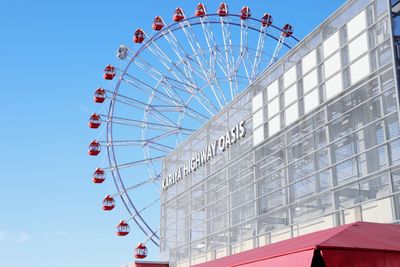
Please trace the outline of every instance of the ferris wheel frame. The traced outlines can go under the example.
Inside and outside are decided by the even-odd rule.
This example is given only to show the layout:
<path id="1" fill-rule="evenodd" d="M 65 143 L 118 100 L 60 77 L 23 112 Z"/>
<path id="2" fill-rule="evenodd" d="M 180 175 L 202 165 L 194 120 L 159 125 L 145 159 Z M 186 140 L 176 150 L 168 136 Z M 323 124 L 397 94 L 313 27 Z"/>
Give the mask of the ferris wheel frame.
<path id="1" fill-rule="evenodd" d="M 112 91 L 106 90 L 111 96 L 107 115 L 106 134 L 106 143 L 109 167 L 102 169 L 111 173 L 117 192 L 114 196 L 119 196 L 130 216 L 129 220 L 133 220 L 142 232 L 149 238 L 144 242 L 151 241 L 155 246 L 159 246 L 160 237 L 157 230 L 150 226 L 141 213 L 151 205 L 157 202 L 159 198 L 153 201 L 147 206 L 141 209 L 137 207 L 128 192 L 145 184 L 153 182 L 158 183 L 161 179 L 161 173 L 154 169 L 153 161 L 160 161 L 168 154 L 166 150 L 164 156 L 152 157 L 148 145 L 144 145 L 147 126 L 162 127 L 162 125 L 151 125 L 146 116 L 149 114 L 149 105 L 156 93 L 162 94 L 159 89 L 163 80 L 168 80 L 167 76 L 162 74 L 160 79 L 155 87 L 148 90 L 149 98 L 147 103 L 136 103 L 145 108 L 143 121 L 131 121 L 138 125 L 146 124 L 142 131 L 142 139 L 138 141 L 135 145 L 143 145 L 144 158 L 138 161 L 125 164 L 118 164 L 115 148 L 113 135 L 114 113 L 120 87 L 124 79 L 128 75 L 128 69 L 139 57 L 145 49 L 150 49 L 151 45 L 161 38 L 169 38 L 175 31 L 182 30 L 187 37 L 192 34 L 188 31 L 193 26 L 201 25 L 208 45 L 207 47 L 201 48 L 196 45 L 200 50 L 196 53 L 209 53 L 210 58 L 213 52 L 212 49 L 220 49 L 221 47 L 225 49 L 225 55 L 228 69 L 235 66 L 229 66 L 229 64 L 234 64 L 227 53 L 227 49 L 232 49 L 233 45 L 229 35 L 229 29 L 230 25 L 239 26 L 241 30 L 240 51 L 243 49 L 250 49 L 247 43 L 245 47 L 242 38 L 242 34 L 248 34 L 248 30 L 254 31 L 259 33 L 259 41 L 255 50 L 255 57 L 250 75 L 246 71 L 247 77 L 242 77 L 248 80 L 248 84 L 255 80 L 259 74 L 257 68 L 260 66 L 258 62 L 264 54 L 263 50 L 264 42 L 260 43 L 261 35 L 271 38 L 277 42 L 275 49 L 267 68 L 269 68 L 278 58 L 282 45 L 291 50 L 292 47 L 285 42 L 286 38 L 291 38 L 297 42 L 300 41 L 294 36 L 285 34 L 285 29 L 277 27 L 272 24 L 268 26 L 281 33 L 279 38 L 266 31 L 266 27 L 257 28 L 246 23 L 249 21 L 256 23 L 263 24 L 262 20 L 251 17 L 244 19 L 240 15 L 227 13 L 226 16 L 222 16 L 217 13 L 207 14 L 207 13 L 202 16 L 193 16 L 168 25 L 148 39 L 136 52 L 130 51 L 133 55 L 123 70 L 116 69 L 122 73 L 118 76 L 118 81 Z M 146 164 L 148 168 L 152 168 L 150 178 L 130 187 L 126 186 L 120 173 L 120 168 L 135 166 L 137 164 Z M 209 42 L 213 35 L 212 31 L 208 32 L 207 24 L 219 24 L 222 26 L 224 46 L 211 46 Z M 181 58 L 180 62 L 176 62 L 169 66 L 173 69 L 186 60 L 190 61 L 197 56 L 191 42 L 193 54 Z M 182 118 L 179 116 L 177 128 L 181 137 L 180 143 L 182 140 L 182 130 L 187 135 L 196 130 L 182 127 Z M 224 103 L 219 103 L 219 109 L 214 113 L 210 112 L 209 116 L 213 116 L 229 102 L 226 98 Z M 231 100 L 240 92 L 235 92 L 230 83 Z M 223 77 L 229 80 L 238 78 L 233 70 L 232 76 Z M 231 17 L 237 19 L 239 18 L 241 23 L 229 21 Z M 190 99 L 183 108 L 189 110 Z M 205 122 L 210 118 L 199 113 L 198 116 L 203 115 Z M 206 86 L 210 86 L 214 80 L 209 80 Z M 192 92 L 191 98 L 196 97 L 196 92 Z M 168 40 L 173 46 L 174 40 Z M 217 98 L 218 93 L 212 89 Z M 165 97 L 172 98 L 167 93 Z M 242 32 L 245 26 L 246 33 Z M 194 115 L 197 112 L 191 111 Z M 243 39 L 248 38 L 244 35 Z M 213 20 L 210 18 L 218 18 Z M 179 114 L 183 116 L 187 114 Z M 174 102 L 178 104 L 183 103 Z"/>

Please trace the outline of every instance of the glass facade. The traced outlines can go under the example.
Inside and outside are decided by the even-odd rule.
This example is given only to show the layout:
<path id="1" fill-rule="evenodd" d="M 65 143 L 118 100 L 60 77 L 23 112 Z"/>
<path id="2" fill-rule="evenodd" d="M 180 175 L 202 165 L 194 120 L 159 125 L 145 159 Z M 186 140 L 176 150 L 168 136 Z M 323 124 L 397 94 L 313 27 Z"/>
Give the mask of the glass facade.
<path id="1" fill-rule="evenodd" d="M 354 0 L 348 2 L 270 69 L 263 73 L 257 81 L 167 157 L 163 163 L 163 175 L 166 177 L 240 122 L 245 120 L 246 136 L 208 162 L 161 193 L 161 259 L 170 261 L 171 266 L 187 266 L 218 258 L 311 232 L 361 220 L 379 222 L 395 223 L 400 221 L 400 134 L 398 89 L 395 68 L 395 51 L 389 0 Z"/>

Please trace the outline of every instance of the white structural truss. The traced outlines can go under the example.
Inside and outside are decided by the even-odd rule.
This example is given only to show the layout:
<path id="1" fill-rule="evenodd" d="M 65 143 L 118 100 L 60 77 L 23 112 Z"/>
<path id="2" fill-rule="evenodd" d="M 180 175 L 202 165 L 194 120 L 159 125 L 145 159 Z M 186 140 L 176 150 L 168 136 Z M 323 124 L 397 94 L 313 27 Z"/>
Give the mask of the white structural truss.
<path id="1" fill-rule="evenodd" d="M 202 16 L 186 17 L 169 25 L 164 24 L 163 28 L 150 34 L 143 33 L 144 41 L 133 45 L 121 45 L 116 53 L 120 63 L 115 67 L 116 75 L 109 85 L 105 86 L 106 99 L 109 111 L 99 115 L 106 130 L 105 140 L 98 140 L 103 149 L 103 154 L 108 153 L 108 163 L 102 167 L 108 177 L 112 177 L 117 191 L 112 197 L 119 197 L 128 212 L 124 218 L 126 222 L 132 221 L 141 229 L 149 241 L 158 246 L 160 240 L 158 231 L 159 221 L 160 182 L 161 178 L 162 159 L 177 147 L 186 138 L 219 112 L 225 106 L 256 79 L 260 73 L 272 64 L 285 52 L 299 41 L 292 36 L 286 36 L 282 32 L 282 28 L 273 25 L 263 26 L 262 20 L 251 17 L 243 19 L 242 15 L 228 14 L 222 17 L 218 14 L 206 14 Z"/>

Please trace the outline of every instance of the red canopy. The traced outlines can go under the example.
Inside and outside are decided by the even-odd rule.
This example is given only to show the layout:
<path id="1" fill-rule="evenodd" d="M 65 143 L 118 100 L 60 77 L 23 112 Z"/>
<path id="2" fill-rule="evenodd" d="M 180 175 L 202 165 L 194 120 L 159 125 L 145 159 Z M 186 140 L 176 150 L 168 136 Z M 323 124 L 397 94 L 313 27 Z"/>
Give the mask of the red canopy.
<path id="1" fill-rule="evenodd" d="M 222 267 L 229 266 L 262 267 L 315 267 L 319 266 L 334 267 L 338 266 L 343 267 L 391 267 L 400 266 L 400 225 L 358 222 L 326 230 L 316 232 L 276 243 L 226 257 L 196 265 L 196 267 Z"/>

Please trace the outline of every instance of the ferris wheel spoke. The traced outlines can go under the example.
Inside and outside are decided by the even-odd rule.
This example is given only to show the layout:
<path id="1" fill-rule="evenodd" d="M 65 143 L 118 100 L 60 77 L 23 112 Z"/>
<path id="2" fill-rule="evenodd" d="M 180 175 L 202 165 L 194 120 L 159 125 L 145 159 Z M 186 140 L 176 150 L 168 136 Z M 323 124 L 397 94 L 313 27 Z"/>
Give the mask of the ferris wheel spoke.
<path id="1" fill-rule="evenodd" d="M 215 69 L 205 68 L 205 66 L 209 67 L 210 64 L 204 54 L 203 50 L 200 45 L 189 22 L 186 20 L 184 26 L 181 21 L 181 27 L 189 43 L 195 57 L 197 61 L 201 71 L 209 84 L 215 98 L 220 108 L 222 108 L 227 102 L 222 89 L 219 83 L 214 83 L 216 76 Z"/>
<path id="2" fill-rule="evenodd" d="M 271 59 L 268 65 L 268 67 L 270 66 L 277 61 L 279 54 L 284 43 L 285 37 L 284 33 L 283 35 L 282 33 L 278 41 L 274 51 Z"/>
<path id="3" fill-rule="evenodd" d="M 157 58 L 158 58 L 161 64 L 167 69 L 168 73 L 172 74 L 175 78 L 181 81 L 182 81 L 182 77 L 185 81 L 190 81 L 190 78 L 186 75 L 185 71 L 180 69 L 177 65 L 170 57 L 166 55 L 162 49 L 152 40 L 149 43 L 148 48 L 151 53 Z M 176 70 L 179 74 L 179 75 L 174 71 Z"/>
<path id="4" fill-rule="evenodd" d="M 175 149 L 171 147 L 160 143 L 155 141 L 156 140 L 160 139 L 163 137 L 168 136 L 163 134 L 163 135 L 156 136 L 156 138 L 152 138 L 148 140 L 120 140 L 109 142 L 107 142 L 107 146 L 117 147 L 130 146 L 139 147 L 148 146 L 159 151 L 168 153 Z M 152 157 L 154 158 L 149 157 L 142 161 L 137 161 L 137 163 L 146 163 L 146 161 L 151 161 L 158 160 L 164 157 L 164 156 L 160 157 Z M 169 132 L 168 134 L 169 136 L 173 133 Z"/>
<path id="5" fill-rule="evenodd" d="M 243 63 L 243 65 L 247 78 L 250 84 L 251 81 L 249 73 L 247 66 L 246 61 L 250 61 L 249 60 L 248 52 L 249 54 L 248 45 L 248 20 L 241 20 L 240 35 L 241 36 L 240 41 L 240 59 Z M 239 65 L 235 70 L 235 74 L 238 71 L 240 64 Z"/>
<path id="6" fill-rule="evenodd" d="M 255 57 L 251 73 L 251 80 L 253 80 L 257 77 L 259 70 L 259 66 L 261 62 L 264 48 L 265 39 L 267 35 L 267 29 L 269 29 L 262 26 L 261 26 L 258 40 Z"/>
<path id="7" fill-rule="evenodd" d="M 230 34 L 229 25 L 229 21 L 227 17 L 220 17 L 221 24 L 222 30 L 222 34 L 223 38 L 226 62 L 227 62 L 228 76 L 230 88 L 231 95 L 231 99 L 232 99 L 236 96 L 238 89 L 238 87 L 235 74 L 233 68 L 234 62 L 234 54 L 232 48 L 232 40 Z"/>
<path id="8" fill-rule="evenodd" d="M 147 146 L 153 149 L 157 150 L 161 152 L 168 153 L 172 152 L 174 149 L 175 148 L 165 145 L 152 141 L 148 141 L 148 142 Z"/>
<path id="9" fill-rule="evenodd" d="M 164 123 L 168 125 L 172 125 L 171 124 L 176 127 L 179 127 L 177 123 L 173 122 L 167 115 L 162 112 L 158 110 L 152 110 L 154 109 L 150 110 L 149 110 L 148 114 L 150 114 L 151 113 L 154 118 L 162 124 Z M 149 121 L 147 118 L 146 121 Z"/>
<path id="10" fill-rule="evenodd" d="M 170 45 L 171 48 L 179 59 L 184 65 L 185 74 L 189 79 L 188 81 L 195 86 L 197 86 L 197 82 L 194 76 L 193 75 L 193 69 L 191 65 L 190 60 L 189 61 L 185 50 L 183 47 L 177 39 L 169 27 L 168 30 L 169 34 L 164 35 L 165 38 Z"/>
<path id="11" fill-rule="evenodd" d="M 146 83 L 140 80 L 139 80 L 128 73 L 127 72 L 125 76 L 129 76 L 129 79 L 125 77 L 122 78 L 125 82 L 142 91 L 146 93 L 151 94 L 153 93 L 154 88 Z M 178 101 L 180 99 L 176 99 L 164 93 L 159 90 L 157 90 L 157 94 L 158 93 L 155 97 L 159 100 L 164 102 L 165 103 L 171 104 L 171 103 L 175 105 L 177 104 L 181 105 L 184 104 Z"/>
<path id="12" fill-rule="evenodd" d="M 148 104 L 141 101 L 130 98 L 121 94 L 115 94 L 114 100 L 117 102 L 121 103 L 139 110 L 147 110 L 152 111 L 157 115 L 155 115 L 161 123 L 169 125 L 178 126 L 174 122 L 161 111 L 151 105 Z"/>
<path id="13" fill-rule="evenodd" d="M 141 214 L 146 210 L 148 209 L 155 204 L 160 201 L 160 197 L 157 198 L 148 204 L 140 210 L 135 214 L 126 220 L 127 221 L 128 221 L 136 217 Z"/>
<path id="14" fill-rule="evenodd" d="M 218 65 L 218 67 L 227 78 L 229 70 L 226 69 L 227 65 L 227 63 L 225 59 L 221 54 L 221 52 L 216 42 L 210 23 L 208 15 L 203 17 L 204 18 L 200 18 L 200 20 L 203 31 L 208 47 L 210 55 L 210 68 L 214 74 L 216 71 L 215 65 L 217 61 Z"/>
<path id="15" fill-rule="evenodd" d="M 173 147 L 159 143 L 155 142 L 161 140 L 171 135 L 173 135 L 177 133 L 179 131 L 175 130 L 170 130 L 170 131 L 159 134 L 150 138 L 147 142 L 153 144 L 159 145 L 169 149 L 174 149 Z"/>
<path id="16" fill-rule="evenodd" d="M 118 117 L 109 117 L 107 121 L 117 124 L 125 125 L 139 128 L 143 128 L 146 127 L 150 129 L 158 130 L 162 131 L 163 130 L 169 130 L 182 131 L 189 134 L 195 131 L 195 130 L 182 127 L 179 127 L 175 125 L 165 124 L 146 121 L 142 121 L 133 119 L 130 119 Z M 104 115 L 99 115 L 102 116 L 107 117 Z"/>
<path id="17" fill-rule="evenodd" d="M 170 73 L 174 74 L 174 76 L 176 79 L 169 77 L 164 76 L 164 80 L 169 81 L 166 83 L 162 83 L 164 89 L 166 84 L 168 87 L 172 87 L 191 94 L 195 96 L 198 101 L 203 107 L 211 116 L 215 114 L 219 109 L 214 105 L 211 102 L 202 92 L 199 92 L 199 94 L 196 94 L 196 91 L 198 91 L 197 86 L 192 82 L 188 80 L 189 84 L 182 81 L 178 75 L 176 75 L 170 68 Z M 172 63 L 177 71 L 179 68 L 176 64 Z M 187 79 L 188 79 L 187 75 L 183 76 Z M 185 88 L 181 88 L 182 84 Z M 175 83 L 171 83 L 172 80 Z M 180 84 L 177 87 L 176 84 Z M 157 50 L 162 50 L 158 48 Z M 159 90 L 157 92 L 161 93 Z"/>
<path id="18" fill-rule="evenodd" d="M 139 67 L 146 73 L 156 81 L 157 81 L 157 83 L 162 85 L 167 95 L 171 97 L 171 98 L 175 98 L 179 99 L 180 102 L 183 102 L 183 99 L 181 97 L 170 84 L 167 79 L 161 72 L 161 71 L 145 60 L 138 57 L 137 57 L 135 61 L 134 61 L 137 66 Z"/>
<path id="19" fill-rule="evenodd" d="M 153 182 L 158 181 L 161 179 L 161 175 L 157 175 L 159 176 L 152 177 L 147 179 L 132 186 L 124 188 L 126 189 L 121 191 L 116 195 L 122 195 L 134 190 L 141 187 L 145 185 Z"/>
<path id="20" fill-rule="evenodd" d="M 201 113 L 193 109 L 186 105 L 187 106 L 171 107 L 160 106 L 160 110 L 162 110 L 166 112 L 177 112 L 184 113 L 188 116 L 192 118 L 201 123 L 204 123 L 209 120 L 209 117 L 208 117 Z M 154 106 L 155 109 L 157 109 L 157 106 Z"/>
<path id="21" fill-rule="evenodd" d="M 189 98 L 183 106 L 187 106 L 187 103 L 193 98 L 195 98 L 200 105 L 212 116 L 218 112 L 219 110 L 217 106 L 213 103 L 210 100 L 204 93 L 200 88 L 191 86 L 192 85 L 187 85 L 183 84 L 176 80 L 169 78 L 168 78 L 173 86 L 176 88 L 179 88 L 179 90 L 183 91 L 190 94 Z"/>
<path id="22" fill-rule="evenodd" d="M 160 161 L 166 156 L 160 156 L 158 157 L 148 158 L 141 160 L 134 161 L 126 163 L 118 164 L 115 163 L 114 166 L 111 166 L 103 169 L 106 171 L 109 170 L 121 169 L 130 167 L 134 167 L 144 165 L 150 162 L 159 161 Z"/>

